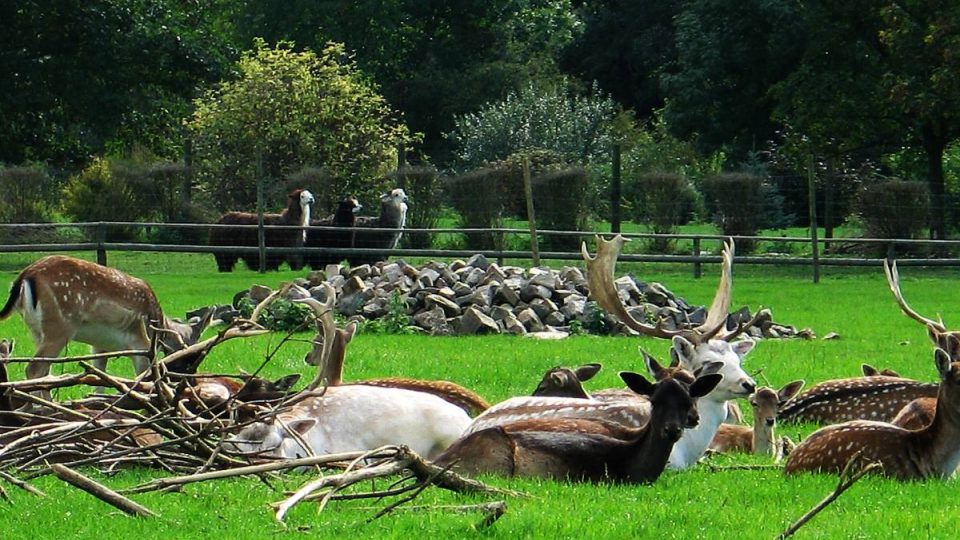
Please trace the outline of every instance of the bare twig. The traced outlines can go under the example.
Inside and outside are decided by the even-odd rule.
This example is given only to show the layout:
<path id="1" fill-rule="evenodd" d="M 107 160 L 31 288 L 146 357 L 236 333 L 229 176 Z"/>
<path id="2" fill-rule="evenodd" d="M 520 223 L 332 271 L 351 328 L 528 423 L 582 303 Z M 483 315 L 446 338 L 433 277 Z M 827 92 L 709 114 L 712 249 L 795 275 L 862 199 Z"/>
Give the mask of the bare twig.
<path id="1" fill-rule="evenodd" d="M 133 516 L 156 517 L 156 513 L 97 482 L 60 464 L 53 464 L 52 468 L 57 477 L 81 489 L 123 511 Z"/>
<path id="2" fill-rule="evenodd" d="M 42 491 L 28 483 L 13 476 L 6 472 L 0 471 L 0 480 L 4 480 L 38 497 L 46 497 L 46 494 Z"/>
<path id="3" fill-rule="evenodd" d="M 828 495 L 791 525 L 782 533 L 778 536 L 778 540 L 786 539 L 794 534 L 811 519 L 838 498 L 845 491 L 854 485 L 863 476 L 883 466 L 880 462 L 872 462 L 861 466 L 861 455 L 857 452 L 847 463 L 838 478 L 838 484 L 832 493 Z"/>

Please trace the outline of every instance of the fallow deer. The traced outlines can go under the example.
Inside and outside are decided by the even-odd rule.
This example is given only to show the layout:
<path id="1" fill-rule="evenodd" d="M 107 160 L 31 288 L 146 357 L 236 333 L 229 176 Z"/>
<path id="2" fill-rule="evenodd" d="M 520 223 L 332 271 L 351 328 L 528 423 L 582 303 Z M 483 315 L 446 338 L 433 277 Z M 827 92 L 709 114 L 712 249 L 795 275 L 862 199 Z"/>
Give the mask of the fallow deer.
<path id="1" fill-rule="evenodd" d="M 864 363 L 861 366 L 862 375 L 866 377 L 879 376 L 895 377 L 899 378 L 900 374 L 896 371 L 888 368 L 878 369 L 870 364 Z"/>
<path id="2" fill-rule="evenodd" d="M 954 473 L 960 460 L 960 362 L 953 361 L 944 349 L 936 347 L 934 357 L 940 380 L 934 417 L 930 424 L 919 430 L 908 430 L 888 423 L 860 420 L 827 426 L 815 432 L 797 446 L 788 457 L 785 468 L 786 475 L 805 471 L 831 473 L 839 473 L 854 458 L 880 463 L 882 474 L 902 480 L 914 480 L 928 478 L 948 478 Z M 943 334 L 944 342 L 959 347 L 960 341 L 955 334 Z"/>
<path id="3" fill-rule="evenodd" d="M 310 388 L 316 388 L 322 384 L 326 386 L 361 385 L 404 389 L 433 394 L 463 409 L 469 414 L 478 414 L 489 407 L 489 403 L 473 391 L 453 382 L 441 380 L 427 380 L 399 377 L 394 377 L 344 382 L 342 378 L 346 346 L 352 339 L 357 329 L 356 323 L 350 323 L 344 329 L 337 328 L 333 318 L 334 296 L 335 292 L 329 284 L 323 283 L 325 302 L 321 303 L 302 290 L 303 298 L 295 301 L 309 305 L 314 312 L 319 330 L 316 342 L 323 346 L 312 349 L 304 360 L 309 364 L 318 366 L 318 373 Z M 325 336 L 335 336 L 331 340 Z"/>
<path id="4" fill-rule="evenodd" d="M 435 460 L 438 465 L 452 467 L 467 474 L 488 473 L 559 479 L 645 483 L 655 482 L 664 469 L 672 448 L 696 412 L 695 399 L 709 393 L 723 376 L 711 374 L 692 380 L 668 376 L 652 384 L 635 373 L 622 372 L 621 377 L 631 390 L 645 397 L 646 408 L 623 407 L 621 402 L 602 402 L 591 399 L 548 397 L 525 398 L 530 402 L 530 410 L 516 420 L 468 432 Z M 632 416 L 631 421 L 625 421 L 624 414 Z M 485 415 L 497 410 L 495 405 Z M 471 427 L 477 426 L 482 414 Z"/>
<path id="5" fill-rule="evenodd" d="M 144 355 L 132 356 L 136 372 L 141 373 L 150 367 L 154 340 L 167 351 L 177 351 L 197 341 L 207 322 L 202 320 L 187 324 L 166 317 L 153 291 L 146 282 L 115 269 L 63 255 L 51 255 L 38 260 L 21 271 L 12 284 L 9 298 L 0 312 L 1 321 L 17 310 L 29 328 L 36 344 L 35 360 L 27 364 L 26 378 L 46 377 L 50 369 L 50 362 L 43 360 L 59 356 L 69 341 L 74 340 L 89 344 L 95 352 L 126 350 L 146 351 Z M 93 363 L 101 369 L 105 368 L 107 359 L 98 359 Z"/>
<path id="6" fill-rule="evenodd" d="M 670 468 L 679 469 L 690 467 L 703 455 L 720 425 L 727 416 L 727 402 L 738 397 L 746 397 L 755 390 L 755 382 L 741 367 L 742 358 L 753 349 L 755 342 L 750 339 L 732 341 L 754 322 L 739 325 L 731 331 L 726 328 L 732 284 L 733 241 L 726 242 L 722 253 L 721 278 L 704 323 L 692 329 L 683 328 L 672 330 L 665 328 L 662 321 L 652 324 L 634 318 L 622 303 L 614 283 L 614 271 L 618 255 L 626 240 L 619 234 L 607 242 L 597 235 L 597 256 L 591 257 L 584 243 L 581 250 L 587 265 L 587 273 L 590 296 L 605 310 L 632 330 L 647 336 L 671 339 L 671 356 L 684 368 L 692 372 L 711 362 L 721 362 L 723 379 L 713 392 L 697 401 L 701 421 L 696 428 L 685 431 L 682 438 L 673 448 L 669 463 Z"/>
<path id="7" fill-rule="evenodd" d="M 715 452 L 740 452 L 777 457 L 780 453 L 774 431 L 779 408 L 802 388 L 804 380 L 797 380 L 786 384 L 778 390 L 767 387 L 760 387 L 748 398 L 753 411 L 753 426 L 721 424 L 708 449 Z"/>
<path id="8" fill-rule="evenodd" d="M 307 359 L 320 366 L 316 377 L 301 394 L 291 397 L 290 404 L 270 419 L 251 423 L 229 438 L 228 449 L 261 457 L 292 458 L 308 455 L 374 449 L 384 445 L 405 445 L 422 455 L 432 458 L 458 438 L 470 423 L 470 418 L 464 409 L 430 393 L 399 388 L 354 384 L 326 386 L 321 394 L 311 392 L 326 381 L 325 366 L 335 362 L 342 363 L 346 348 L 356 329 L 356 325 L 351 323 L 346 329 L 337 328 L 331 315 L 335 300 L 331 286 L 327 286 L 325 303 L 308 298 L 304 302 L 316 313 L 318 330 L 322 337 L 314 341 L 314 349 Z"/>
<path id="9" fill-rule="evenodd" d="M 582 383 L 590 379 L 598 373 L 602 366 L 596 363 L 590 363 L 576 368 L 568 368 L 560 366 L 553 367 L 545 373 L 540 382 L 531 395 L 545 397 L 565 397 L 589 399 L 591 395 L 583 388 Z"/>

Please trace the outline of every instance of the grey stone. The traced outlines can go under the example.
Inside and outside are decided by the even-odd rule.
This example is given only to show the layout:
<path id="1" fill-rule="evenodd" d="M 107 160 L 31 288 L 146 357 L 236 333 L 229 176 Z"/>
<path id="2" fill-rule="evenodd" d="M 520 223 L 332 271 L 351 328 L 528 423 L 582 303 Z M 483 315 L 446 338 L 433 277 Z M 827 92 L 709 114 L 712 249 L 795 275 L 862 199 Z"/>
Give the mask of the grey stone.
<path id="1" fill-rule="evenodd" d="M 459 333 L 464 334 L 481 334 L 500 333 L 500 330 L 495 320 L 491 317 L 484 314 L 479 310 L 473 307 L 466 309 L 460 320 L 459 329 Z"/>
<path id="2" fill-rule="evenodd" d="M 460 315 L 461 309 L 456 303 L 438 294 L 428 294 L 425 299 L 425 304 L 428 309 L 432 310 L 439 307 L 447 317 L 454 317 Z"/>

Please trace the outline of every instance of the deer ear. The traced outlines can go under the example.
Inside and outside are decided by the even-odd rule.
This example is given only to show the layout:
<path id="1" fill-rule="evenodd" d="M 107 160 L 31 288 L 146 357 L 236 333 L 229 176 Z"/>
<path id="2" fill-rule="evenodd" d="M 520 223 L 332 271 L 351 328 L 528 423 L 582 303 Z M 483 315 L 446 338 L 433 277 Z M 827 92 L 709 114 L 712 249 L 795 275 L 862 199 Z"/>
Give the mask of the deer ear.
<path id="1" fill-rule="evenodd" d="M 652 395 L 655 385 L 639 374 L 627 371 L 622 371 L 618 373 L 621 378 L 631 390 L 638 394 L 648 396 Z"/>
<path id="2" fill-rule="evenodd" d="M 344 330 L 345 336 L 345 343 L 349 343 L 356 334 L 358 329 L 358 325 L 357 321 L 352 321 L 346 326 Z"/>
<path id="3" fill-rule="evenodd" d="M 805 380 L 795 380 L 783 386 L 778 392 L 778 400 L 780 404 L 784 403 L 796 395 L 802 389 L 805 384 Z"/>
<path id="4" fill-rule="evenodd" d="M 734 351 L 741 359 L 751 351 L 755 347 L 756 342 L 751 339 L 743 339 L 745 340 L 738 341 L 732 344 L 732 347 Z"/>
<path id="5" fill-rule="evenodd" d="M 709 374 L 698 377 L 690 387 L 689 393 L 692 398 L 697 398 L 702 397 L 708 394 L 722 381 L 723 377 L 722 374 L 714 373 Z"/>
<path id="6" fill-rule="evenodd" d="M 935 364 L 939 373 L 941 380 L 946 380 L 950 373 L 951 361 L 949 354 L 942 349 L 938 348 L 935 351 Z"/>
<path id="7" fill-rule="evenodd" d="M 702 366 L 695 370 L 694 375 L 698 377 L 710 374 L 719 373 L 725 365 L 723 362 L 717 361 L 711 361 L 702 365 Z"/>
<path id="8" fill-rule="evenodd" d="M 589 363 L 575 369 L 574 372 L 578 379 L 582 382 L 589 380 L 595 376 L 599 372 L 603 365 L 596 363 Z"/>
<path id="9" fill-rule="evenodd" d="M 273 383 L 276 391 L 284 392 L 292 388 L 295 383 L 301 378 L 301 374 L 293 374 L 281 378 L 277 380 Z"/>
<path id="10" fill-rule="evenodd" d="M 303 436 L 312 428 L 317 424 L 317 420 L 313 418 L 305 418 L 301 419 L 298 419 L 285 423 L 286 429 L 291 432 L 295 432 L 301 436 Z"/>
<path id="11" fill-rule="evenodd" d="M 863 375 L 868 377 L 880 375 L 877 369 L 869 364 L 864 363 L 860 365 Z"/>
<path id="12" fill-rule="evenodd" d="M 672 339 L 671 356 L 679 365 L 692 366 L 695 355 L 695 346 L 688 340 L 681 336 L 674 336 Z"/>
<path id="13" fill-rule="evenodd" d="M 641 348 L 640 350 L 641 354 L 642 354 L 647 370 L 656 380 L 663 371 L 663 369 L 654 357 Z"/>

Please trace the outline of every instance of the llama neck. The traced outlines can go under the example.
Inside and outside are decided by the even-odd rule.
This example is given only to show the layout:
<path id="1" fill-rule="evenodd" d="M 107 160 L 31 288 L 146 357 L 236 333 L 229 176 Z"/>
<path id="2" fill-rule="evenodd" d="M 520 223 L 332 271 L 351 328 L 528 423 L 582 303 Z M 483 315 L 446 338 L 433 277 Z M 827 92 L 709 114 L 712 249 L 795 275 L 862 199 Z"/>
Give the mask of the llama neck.
<path id="1" fill-rule="evenodd" d="M 299 225 L 303 227 L 301 235 L 303 242 L 306 242 L 307 232 L 307 227 L 310 223 L 310 209 L 311 205 L 308 203 L 301 203 L 301 213 Z"/>

